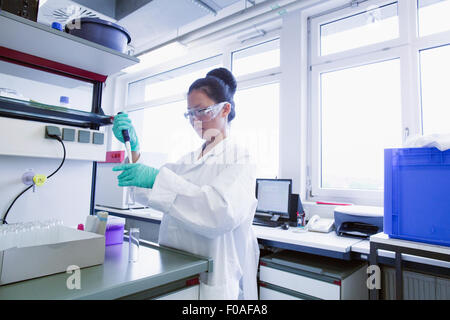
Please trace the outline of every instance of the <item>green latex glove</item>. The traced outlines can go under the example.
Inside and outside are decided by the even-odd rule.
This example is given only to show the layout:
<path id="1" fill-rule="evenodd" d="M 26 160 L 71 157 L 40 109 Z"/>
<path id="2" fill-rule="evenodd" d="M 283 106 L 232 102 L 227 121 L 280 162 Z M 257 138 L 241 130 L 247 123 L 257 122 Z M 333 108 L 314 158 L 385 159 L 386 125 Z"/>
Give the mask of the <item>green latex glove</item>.
<path id="1" fill-rule="evenodd" d="M 113 128 L 112 129 L 114 134 L 117 139 L 123 143 L 124 139 L 122 134 L 122 130 L 127 129 L 129 133 L 131 150 L 134 151 L 138 151 L 139 149 L 139 144 L 135 129 L 134 128 L 131 121 L 126 113 L 120 113 L 122 114 L 117 114 L 114 118 Z"/>
<path id="2" fill-rule="evenodd" d="M 144 188 L 152 188 L 156 178 L 160 170 L 138 163 L 134 163 L 132 164 L 125 164 L 117 166 L 112 169 L 114 171 L 123 171 L 118 177 L 119 187 L 129 186 L 134 186 Z"/>

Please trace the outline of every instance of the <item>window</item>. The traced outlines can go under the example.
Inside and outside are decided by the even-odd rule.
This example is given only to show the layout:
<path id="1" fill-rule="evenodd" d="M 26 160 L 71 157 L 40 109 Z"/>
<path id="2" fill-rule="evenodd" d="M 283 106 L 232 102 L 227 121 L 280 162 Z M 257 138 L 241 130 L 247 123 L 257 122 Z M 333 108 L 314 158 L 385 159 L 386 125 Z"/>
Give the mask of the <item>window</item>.
<path id="1" fill-rule="evenodd" d="M 166 72 L 133 82 L 129 83 L 128 88 L 128 106 L 131 106 L 165 98 L 176 97 L 175 100 L 179 100 L 187 91 L 191 83 L 197 79 L 205 77 L 207 72 L 215 68 L 222 66 L 222 56 L 217 56 L 200 61 Z"/>
<path id="2" fill-rule="evenodd" d="M 450 70 L 450 45 L 449 0 L 417 0 L 411 8 L 411 0 L 386 1 L 380 0 L 368 0 L 343 8 L 310 17 L 310 110 L 312 121 L 309 129 L 311 154 L 309 160 L 308 194 L 310 198 L 339 200 L 362 204 L 383 205 L 384 149 L 400 147 L 409 135 L 449 133 L 448 120 L 450 116 L 448 85 Z"/>
<path id="3" fill-rule="evenodd" d="M 267 42 L 233 52 L 232 57 L 232 68 L 233 74 L 237 77 L 248 74 L 275 68 L 280 66 L 280 42 L 278 38 Z"/>
<path id="4" fill-rule="evenodd" d="M 419 36 L 425 36 L 441 32 L 450 30 L 450 0 L 418 0 L 418 14 Z"/>
<path id="5" fill-rule="evenodd" d="M 199 148 L 203 143 L 184 116 L 187 108 L 186 95 L 189 87 L 196 79 L 205 77 L 209 70 L 222 66 L 221 56 L 219 55 L 206 59 L 136 81 L 128 83 L 128 100 L 129 114 L 140 138 L 141 151 L 164 154 L 168 162 L 174 162 L 178 160 L 184 155 Z"/>
<path id="6" fill-rule="evenodd" d="M 450 129 L 449 123 L 450 115 L 450 94 L 448 86 L 450 82 L 450 64 L 449 60 L 450 54 L 450 45 L 434 48 L 421 51 L 420 55 L 421 69 L 422 105 L 423 134 L 450 134 Z"/>
<path id="7" fill-rule="evenodd" d="M 139 135 L 141 150 L 145 152 L 162 154 L 162 157 L 154 155 L 157 159 L 166 157 L 171 162 L 179 160 L 182 156 L 200 147 L 203 142 L 183 115 L 187 108 L 186 93 L 190 84 L 198 78 L 205 77 L 208 71 L 223 66 L 230 68 L 237 81 L 237 91 L 234 97 L 236 108 L 236 116 L 230 125 L 231 134 L 238 137 L 240 142 L 252 155 L 252 160 L 256 162 L 258 178 L 274 178 L 278 176 L 279 166 L 279 140 L 280 68 L 280 42 L 277 34 L 271 33 L 271 39 L 254 39 L 244 44 L 237 42 L 223 49 L 223 53 L 215 51 L 218 55 L 163 72 L 159 72 L 141 79 L 133 79 L 130 75 L 122 80 L 124 85 L 128 87 L 128 94 L 125 102 L 128 112 Z"/>
<path id="8" fill-rule="evenodd" d="M 322 134 L 321 144 L 322 148 L 321 165 L 321 187 L 327 189 L 343 189 L 382 190 L 383 184 L 383 148 L 401 146 L 401 108 L 400 85 L 400 61 L 396 59 L 321 74 L 321 120 Z"/>
<path id="9" fill-rule="evenodd" d="M 236 111 L 236 117 L 231 123 L 232 134 L 238 136 L 240 140 L 253 156 L 257 166 L 257 174 L 258 178 L 274 178 L 278 176 L 279 160 L 279 145 L 278 141 L 279 137 L 279 83 L 272 83 L 238 91 L 235 95 Z"/>
<path id="10" fill-rule="evenodd" d="M 187 104 L 185 100 L 149 108 L 129 113 L 133 122 L 136 126 L 140 140 L 141 152 L 147 152 L 160 153 L 166 155 L 169 162 L 175 162 L 180 159 L 183 155 L 195 150 L 201 146 L 202 142 L 191 126 L 188 120 L 185 119 L 184 114 L 186 112 Z"/>
<path id="11" fill-rule="evenodd" d="M 320 43 L 321 55 L 327 55 L 369 45 L 393 39 L 398 38 L 399 34 L 398 6 L 397 2 L 378 7 L 374 7 L 370 6 L 364 11 L 354 15 L 320 25 Z"/>
<path id="12" fill-rule="evenodd" d="M 251 46 L 242 47 L 232 52 L 232 71 L 238 81 L 238 90 L 235 95 L 236 109 L 236 116 L 231 125 L 232 134 L 237 135 L 250 152 L 257 165 L 257 178 L 274 178 L 278 176 L 279 162 L 279 121 L 280 87 L 279 83 L 280 65 L 280 38 L 257 43 Z"/>

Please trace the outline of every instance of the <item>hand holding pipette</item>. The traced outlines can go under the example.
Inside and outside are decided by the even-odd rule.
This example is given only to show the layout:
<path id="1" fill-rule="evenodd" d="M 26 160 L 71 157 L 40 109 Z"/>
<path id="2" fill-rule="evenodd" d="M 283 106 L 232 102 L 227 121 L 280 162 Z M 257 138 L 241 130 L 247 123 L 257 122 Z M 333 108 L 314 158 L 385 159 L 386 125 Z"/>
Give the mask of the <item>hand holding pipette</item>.
<path id="1" fill-rule="evenodd" d="M 130 161 L 132 163 L 131 151 L 139 151 L 139 144 L 135 129 L 134 128 L 131 121 L 126 113 L 119 112 L 114 118 L 113 132 L 116 138 L 120 141 L 125 144 Z"/>

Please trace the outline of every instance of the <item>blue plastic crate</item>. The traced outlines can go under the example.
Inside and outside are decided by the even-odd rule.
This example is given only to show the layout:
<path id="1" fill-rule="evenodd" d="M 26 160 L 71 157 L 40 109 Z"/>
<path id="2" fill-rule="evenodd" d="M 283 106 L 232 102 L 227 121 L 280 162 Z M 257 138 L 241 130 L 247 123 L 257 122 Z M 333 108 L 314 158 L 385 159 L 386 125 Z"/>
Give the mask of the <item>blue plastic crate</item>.
<path id="1" fill-rule="evenodd" d="M 409 148 L 405 149 L 385 149 L 385 179 L 384 202 L 384 232 L 393 238 L 409 240 L 441 245 L 450 246 L 450 150 L 442 152 L 435 148 Z"/>

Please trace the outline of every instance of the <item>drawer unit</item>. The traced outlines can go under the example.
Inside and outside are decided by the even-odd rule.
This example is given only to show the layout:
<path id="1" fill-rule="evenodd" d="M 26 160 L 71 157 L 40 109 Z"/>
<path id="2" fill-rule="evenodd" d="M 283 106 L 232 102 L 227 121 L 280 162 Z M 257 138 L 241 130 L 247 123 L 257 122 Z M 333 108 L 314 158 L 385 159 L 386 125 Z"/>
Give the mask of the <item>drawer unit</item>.
<path id="1" fill-rule="evenodd" d="M 121 300 L 199 300 L 200 294 L 200 284 L 198 274 L 196 276 L 179 280 L 177 281 L 167 283 L 157 287 L 152 288 L 127 296 L 119 298 Z"/>
<path id="2" fill-rule="evenodd" d="M 323 280 L 319 280 L 306 276 L 287 271 L 280 270 L 272 267 L 260 266 L 260 280 L 268 283 L 275 284 L 281 287 L 311 296 L 326 300 L 340 300 L 340 286 L 338 282 L 336 284 Z"/>
<path id="3" fill-rule="evenodd" d="M 268 283 L 260 281 L 259 284 L 259 294 L 260 300 L 320 300 L 320 299 L 310 296 L 288 289 L 275 285 Z"/>
<path id="4" fill-rule="evenodd" d="M 194 285 L 196 286 L 193 286 L 178 290 L 168 294 L 155 298 L 154 300 L 199 300 L 199 294 L 200 286 L 198 285 Z"/>
<path id="5" fill-rule="evenodd" d="M 303 299 L 317 299 L 330 300 L 353 299 L 368 299 L 368 291 L 366 283 L 368 276 L 366 272 L 367 267 L 366 263 L 359 261 L 348 261 L 318 256 L 286 250 L 261 258 L 259 275 L 260 285 L 260 299 L 277 299 L 282 297 L 286 294 L 291 297 L 295 297 Z M 272 291 L 279 291 L 275 293 Z"/>
<path id="6" fill-rule="evenodd" d="M 284 293 L 274 289 L 260 286 L 259 292 L 260 296 L 260 300 L 304 300 L 300 298 L 295 296 Z"/>

